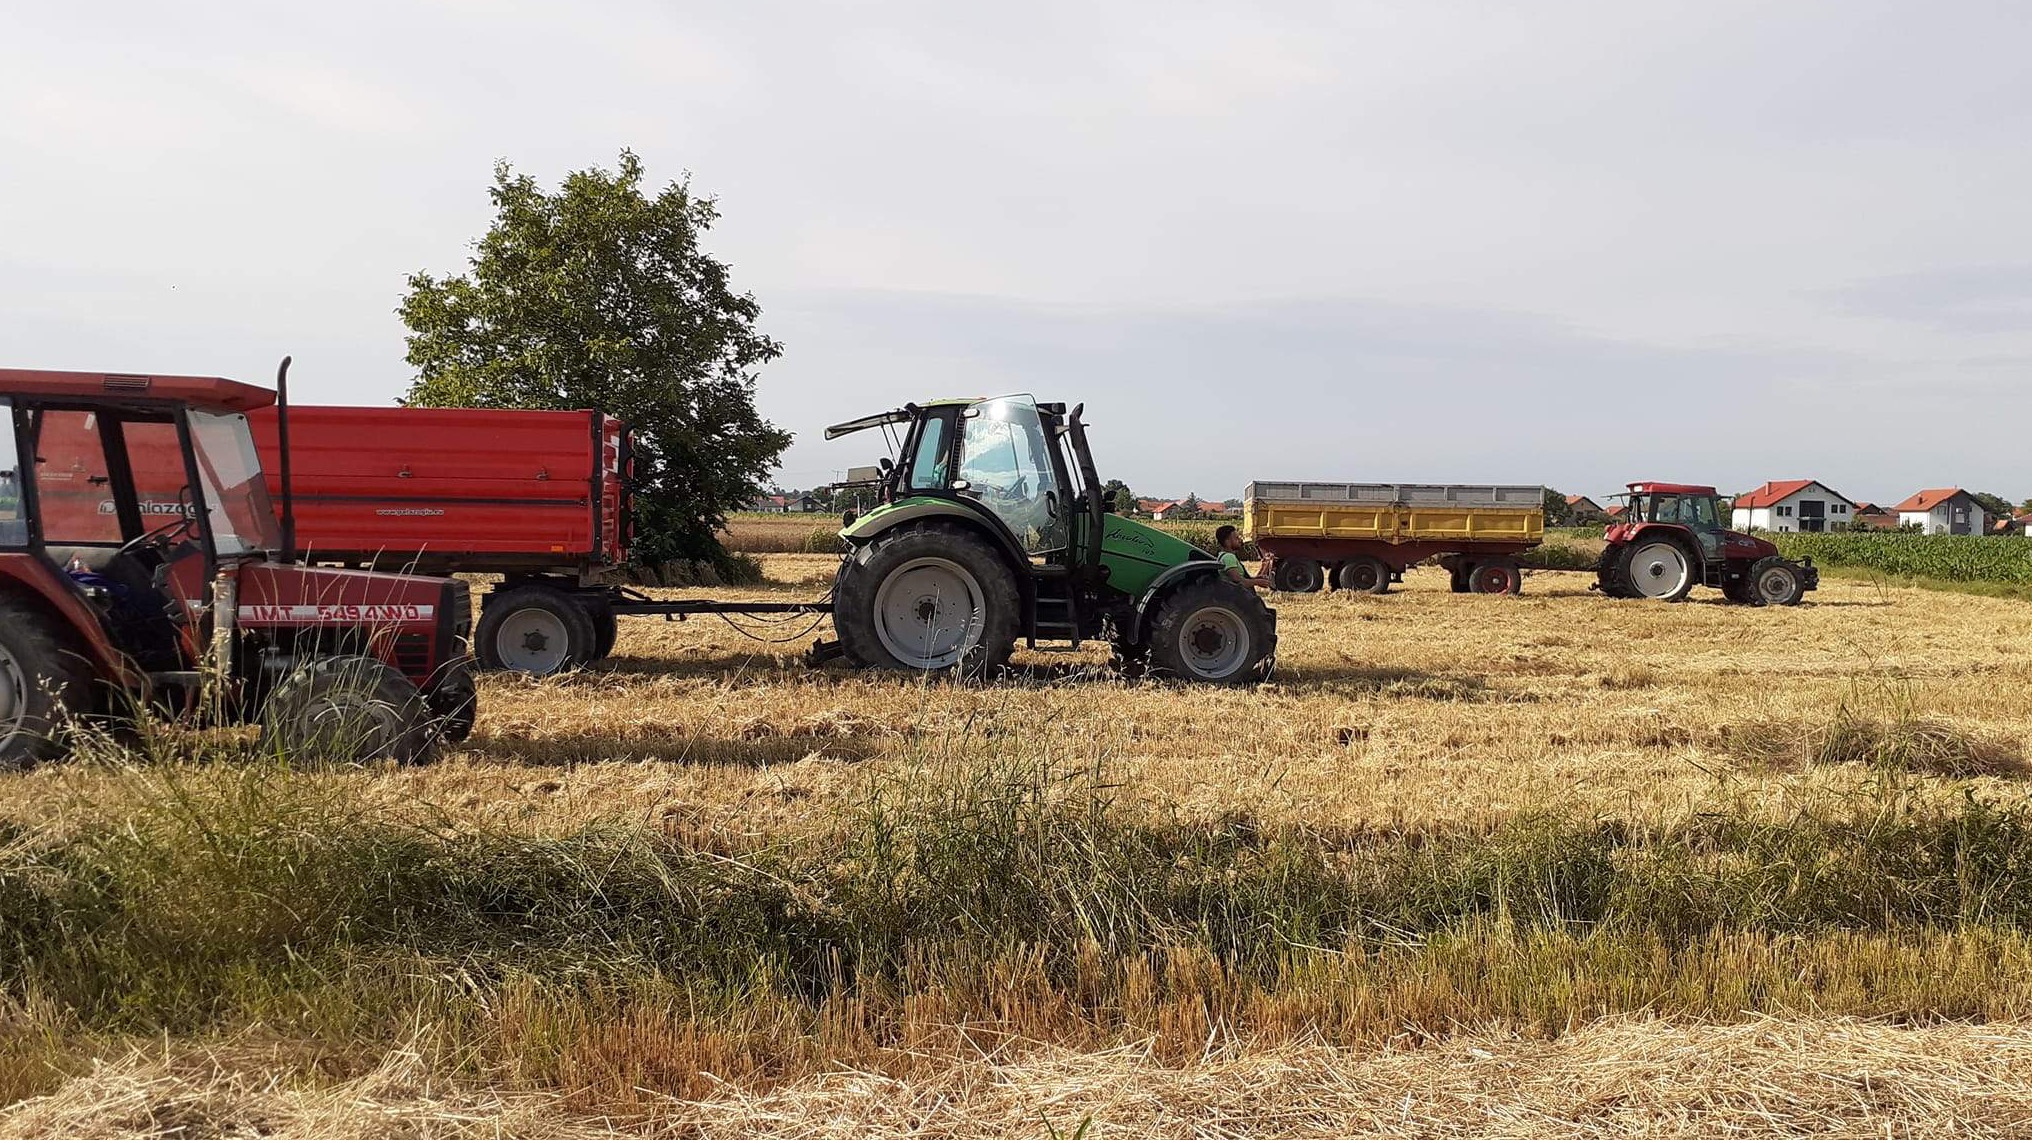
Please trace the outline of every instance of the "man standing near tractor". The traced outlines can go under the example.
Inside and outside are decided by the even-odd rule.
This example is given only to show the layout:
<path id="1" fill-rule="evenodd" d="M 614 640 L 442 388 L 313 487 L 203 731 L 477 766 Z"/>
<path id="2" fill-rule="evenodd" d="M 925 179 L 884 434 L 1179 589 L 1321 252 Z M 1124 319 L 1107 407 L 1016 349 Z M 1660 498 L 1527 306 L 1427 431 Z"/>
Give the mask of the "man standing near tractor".
<path id="1" fill-rule="evenodd" d="M 1259 575 L 1249 577 L 1240 557 L 1245 547 L 1239 531 L 1234 525 L 1223 524 L 1217 529 L 1215 535 L 1222 575 L 1228 582 L 1255 587 L 1267 588 L 1272 586 L 1271 571 L 1274 561 L 1271 557 L 1265 557 L 1259 565 Z"/>

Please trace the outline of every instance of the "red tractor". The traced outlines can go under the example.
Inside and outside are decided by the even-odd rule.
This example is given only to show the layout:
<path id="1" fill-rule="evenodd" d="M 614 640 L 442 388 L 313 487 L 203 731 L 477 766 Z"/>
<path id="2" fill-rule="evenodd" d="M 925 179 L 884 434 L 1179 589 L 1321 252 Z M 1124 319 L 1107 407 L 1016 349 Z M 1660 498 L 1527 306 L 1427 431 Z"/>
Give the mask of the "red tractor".
<path id="1" fill-rule="evenodd" d="M 0 768 L 24 766 L 62 753 L 67 719 L 133 715 L 145 710 L 205 720 L 262 723 L 264 749 L 294 758 L 422 760 L 441 741 L 463 739 L 472 726 L 477 701 L 469 665 L 470 607 L 466 585 L 450 579 L 307 567 L 294 559 L 287 506 L 278 524 L 245 413 L 277 402 L 278 392 L 217 378 L 0 370 L 0 682 Z M 286 360 L 277 387 L 286 393 Z"/>
<path id="2" fill-rule="evenodd" d="M 1785 559 L 1774 545 L 1761 538 L 1723 528 L 1720 496 L 1714 487 L 1652 482 L 1628 484 L 1627 509 L 1605 530 L 1606 545 L 1598 563 L 1596 588 L 1613 597 L 1679 601 L 1697 584 L 1719 589 L 1732 602 L 1755 605 L 1797 605 L 1806 591 L 1818 589 L 1819 575 L 1810 558 L 1798 563 Z"/>

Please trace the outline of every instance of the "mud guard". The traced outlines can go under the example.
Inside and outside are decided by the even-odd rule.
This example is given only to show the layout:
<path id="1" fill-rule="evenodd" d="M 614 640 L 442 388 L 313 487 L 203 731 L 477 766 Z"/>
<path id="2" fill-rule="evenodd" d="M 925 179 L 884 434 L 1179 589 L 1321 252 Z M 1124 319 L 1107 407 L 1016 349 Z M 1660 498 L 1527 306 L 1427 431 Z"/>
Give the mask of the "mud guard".
<path id="1" fill-rule="evenodd" d="M 1142 644 L 1148 619 L 1157 599 L 1174 588 L 1203 576 L 1217 575 L 1221 566 L 1217 561 L 1201 559 L 1177 564 L 1158 574 L 1137 599 L 1130 620 L 1130 630 L 1126 633 L 1129 645 Z"/>

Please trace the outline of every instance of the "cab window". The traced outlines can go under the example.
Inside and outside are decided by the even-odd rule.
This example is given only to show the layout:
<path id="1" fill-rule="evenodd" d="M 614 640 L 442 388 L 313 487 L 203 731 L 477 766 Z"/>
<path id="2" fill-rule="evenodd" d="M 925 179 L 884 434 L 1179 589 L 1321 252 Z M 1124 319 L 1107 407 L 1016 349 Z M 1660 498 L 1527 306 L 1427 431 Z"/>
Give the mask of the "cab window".
<path id="1" fill-rule="evenodd" d="M 25 511 L 21 497 L 21 477 L 17 443 L 11 403 L 0 399 L 0 547 L 21 547 L 27 544 Z"/>
<path id="2" fill-rule="evenodd" d="M 927 416 L 921 421 L 916 449 L 913 455 L 908 487 L 919 490 L 943 490 L 949 482 L 948 463 L 950 454 L 948 430 L 949 417 L 945 415 Z"/>
<path id="3" fill-rule="evenodd" d="M 120 546 L 124 541 L 97 413 L 84 411 L 56 409 L 30 411 L 28 418 L 28 438 L 34 453 L 33 475 L 44 542 L 57 546 Z"/>

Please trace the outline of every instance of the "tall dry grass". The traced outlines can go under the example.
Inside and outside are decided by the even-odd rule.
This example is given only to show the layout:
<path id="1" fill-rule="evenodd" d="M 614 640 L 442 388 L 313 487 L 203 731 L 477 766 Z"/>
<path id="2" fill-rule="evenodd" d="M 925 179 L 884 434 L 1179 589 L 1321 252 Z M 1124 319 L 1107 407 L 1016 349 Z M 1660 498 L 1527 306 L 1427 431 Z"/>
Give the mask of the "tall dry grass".
<path id="1" fill-rule="evenodd" d="M 712 1109 L 735 1131 L 830 1130 L 1012 1130 L 1031 1104 L 1084 1108 L 1050 1128 L 1255 1125 L 1264 1133 L 1357 1129 L 1362 1101 L 1324 1080 L 1422 1043 L 1429 1087 L 1462 1043 L 1529 1056 L 1514 1115 L 1478 1120 L 1458 1101 L 1406 1122 L 1531 1133 L 1668 1122 L 1559 1102 L 1556 1059 L 1571 1031 L 1634 1016 L 1643 1044 L 1735 1044 L 1743 1087 L 1776 1111 L 1723 1100 L 1686 1130 L 1780 1131 L 1802 1123 L 1986 1123 L 1932 1088 L 1858 1100 L 1848 1119 L 1825 1119 L 1823 1089 L 1776 1056 L 1788 1035 L 1867 1068 L 1877 1024 L 1844 1040 L 1800 1012 L 1909 1021 L 1944 1060 L 1973 1061 L 1971 1020 L 2019 1021 L 2032 1001 L 2021 726 L 1996 696 L 2026 683 L 2032 607 L 1835 582 L 1799 610 L 1602 601 L 1575 576 L 1533 575 L 1520 599 L 1455 596 L 1422 571 L 1391 596 L 1280 598 L 1281 677 L 1258 691 L 1216 692 L 1109 678 L 1098 654 L 1020 654 L 1018 676 L 987 687 L 800 667 L 794 652 L 712 622 L 625 621 L 615 665 L 548 680 L 487 679 L 475 738 L 432 767 L 291 770 L 202 736 L 169 735 L 0 782 L 0 1101 L 31 1099 L 0 1124 L 268 1123 L 308 1132 L 347 1097 L 442 1131 L 689 1129 Z M 755 598 L 796 598 L 825 580 L 827 557 L 780 555 Z M 1247 1080 L 1303 1059 L 1292 1100 L 1250 1117 Z M 1669 1075 L 1640 1072 L 1627 1106 L 1669 1113 Z M 1170 1119 L 1148 1118 L 1195 1076 L 1218 1094 Z M 1772 1047 L 1729 1027 L 1761 1012 Z M 408 1070 L 374 1079 L 399 1050 Z"/>

